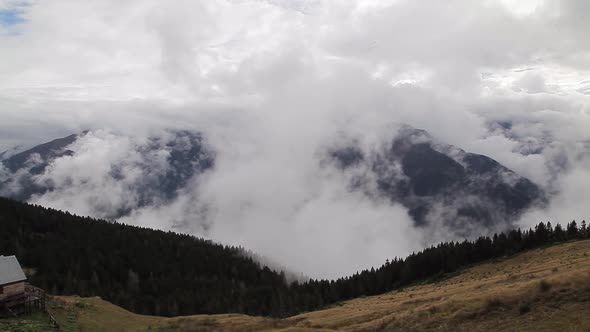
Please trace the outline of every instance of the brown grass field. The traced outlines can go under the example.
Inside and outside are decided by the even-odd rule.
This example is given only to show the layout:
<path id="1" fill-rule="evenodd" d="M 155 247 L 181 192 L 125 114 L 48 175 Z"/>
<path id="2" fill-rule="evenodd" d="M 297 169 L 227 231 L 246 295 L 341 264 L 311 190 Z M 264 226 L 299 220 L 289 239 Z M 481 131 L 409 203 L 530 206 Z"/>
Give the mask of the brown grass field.
<path id="1" fill-rule="evenodd" d="M 62 331 L 157 331 L 161 332 L 234 331 L 451 331 L 590 331 L 590 240 L 567 243 L 546 248 L 533 250 L 511 257 L 471 267 L 442 281 L 417 285 L 382 295 L 361 298 L 337 304 L 328 308 L 283 319 L 273 319 L 235 314 L 221 315 L 203 315 L 169 318 L 137 315 L 97 298 L 55 297 L 51 303 L 51 311 L 62 325 Z"/>

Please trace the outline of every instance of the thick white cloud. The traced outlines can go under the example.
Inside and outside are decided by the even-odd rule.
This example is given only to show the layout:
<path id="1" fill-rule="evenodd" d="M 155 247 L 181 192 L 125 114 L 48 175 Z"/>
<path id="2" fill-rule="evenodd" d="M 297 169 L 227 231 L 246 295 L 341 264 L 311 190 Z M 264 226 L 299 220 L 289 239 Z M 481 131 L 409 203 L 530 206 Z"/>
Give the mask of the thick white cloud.
<path id="1" fill-rule="evenodd" d="M 590 168 L 584 158 L 590 136 L 589 84 L 590 56 L 588 4 L 585 0 L 541 1 L 434 1 L 396 0 L 334 1 L 292 0 L 138 1 L 72 0 L 23 2 L 0 0 L 0 10 L 21 10 L 22 23 L 0 27 L 0 150 L 19 144 L 30 145 L 90 128 L 95 133 L 77 144 L 78 156 L 60 159 L 43 177 L 61 189 L 35 201 L 92 215 L 101 204 L 124 208 L 135 199 L 127 194 L 125 185 L 106 176 L 111 164 L 125 162 L 128 181 L 134 180 L 134 166 L 147 162 L 133 152 L 142 139 L 167 128 L 202 130 L 218 154 L 215 170 L 188 188 L 177 200 L 165 206 L 140 209 L 124 221 L 162 228 L 179 227 L 226 242 L 242 244 L 313 276 L 343 274 L 384 260 L 387 256 L 402 255 L 423 245 L 424 237 L 413 230 L 404 209 L 347 193 L 342 180 L 320 168 L 321 153 L 340 137 L 361 137 L 368 148 L 392 136 L 392 123 L 405 123 L 425 129 L 441 140 L 473 152 L 488 155 L 557 194 L 547 209 L 536 211 L 522 220 L 524 225 L 546 218 L 589 218 L 581 188 L 590 185 Z M 207 220 L 206 228 L 189 220 Z M 444 239 L 444 232 L 427 238 Z M 78 181 L 78 187 L 68 187 L 69 181 Z M 510 122 L 509 129 L 496 125 Z"/>

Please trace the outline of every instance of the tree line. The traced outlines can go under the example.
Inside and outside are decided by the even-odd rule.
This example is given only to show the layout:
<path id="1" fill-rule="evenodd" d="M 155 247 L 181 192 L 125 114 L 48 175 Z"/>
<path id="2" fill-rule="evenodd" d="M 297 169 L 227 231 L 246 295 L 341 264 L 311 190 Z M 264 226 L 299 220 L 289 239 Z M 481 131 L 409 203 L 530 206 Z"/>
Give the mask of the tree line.
<path id="1" fill-rule="evenodd" d="M 573 220 L 564 229 L 560 224 L 542 223 L 528 230 L 515 229 L 507 232 L 460 242 L 444 242 L 403 258 L 395 257 L 377 268 L 372 268 L 335 280 L 312 280 L 288 283 L 283 272 L 277 272 L 256 262 L 239 247 L 226 246 L 192 236 L 76 216 L 70 213 L 0 198 L 0 254 L 17 256 L 22 265 L 30 269 L 29 281 L 53 294 L 64 295 L 97 296 L 137 313 L 152 315 L 171 316 L 196 314 L 237 313 L 282 317 L 317 309 L 330 304 L 361 296 L 376 295 L 418 282 L 433 280 L 476 263 L 563 241 L 590 238 L 590 229 L 584 221 L 579 225 Z"/>

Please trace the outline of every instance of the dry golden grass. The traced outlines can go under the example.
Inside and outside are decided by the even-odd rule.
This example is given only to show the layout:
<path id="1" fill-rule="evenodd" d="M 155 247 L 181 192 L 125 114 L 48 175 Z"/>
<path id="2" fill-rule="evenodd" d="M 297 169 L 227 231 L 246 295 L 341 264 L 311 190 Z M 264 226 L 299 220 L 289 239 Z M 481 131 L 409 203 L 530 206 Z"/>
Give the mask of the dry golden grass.
<path id="1" fill-rule="evenodd" d="M 336 330 L 431 331 L 555 331 L 557 326 L 563 331 L 590 331 L 590 317 L 586 318 L 590 312 L 590 241 L 580 241 L 527 252 L 502 261 L 475 266 L 452 278 L 436 283 L 410 287 L 387 294 L 348 301 L 343 305 L 290 318 L 299 320 L 298 326 L 314 326 Z M 542 287 L 542 282 L 550 288 Z"/>
<path id="2" fill-rule="evenodd" d="M 150 331 L 158 332 L 185 331 L 197 332 L 202 331 L 259 331 L 287 324 L 282 320 L 236 314 L 212 315 L 200 315 L 169 318 L 163 317 L 140 315 L 131 312 L 105 301 L 98 297 L 84 298 L 77 297 L 55 296 L 50 301 L 49 307 L 51 312 L 60 324 L 60 331 L 83 331 L 87 332 L 110 331 L 123 331 L 127 332 Z"/>
<path id="3" fill-rule="evenodd" d="M 281 320 L 241 315 L 202 315 L 172 318 L 151 317 L 133 314 L 99 299 L 58 298 L 70 306 L 79 301 L 90 304 L 88 308 L 77 304 L 77 323 L 85 331 L 122 331 L 335 331 L 536 331 L 590 331 L 590 241 L 577 241 L 547 248 L 533 250 L 507 259 L 475 266 L 449 279 L 430 284 L 418 285 L 378 296 L 361 298 L 345 302 L 326 309 L 303 314 Z M 127 324 L 117 326 L 116 322 Z"/>

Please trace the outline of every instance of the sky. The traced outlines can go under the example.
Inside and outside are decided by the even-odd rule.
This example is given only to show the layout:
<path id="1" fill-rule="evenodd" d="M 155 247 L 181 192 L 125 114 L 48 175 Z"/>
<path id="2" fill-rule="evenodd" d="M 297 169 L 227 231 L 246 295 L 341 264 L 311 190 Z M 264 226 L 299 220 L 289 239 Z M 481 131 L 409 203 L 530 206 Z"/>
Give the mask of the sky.
<path id="1" fill-rule="evenodd" d="M 89 0 L 20 1 L 0 0 L 0 151 L 17 146 L 26 147 L 88 129 L 92 133 L 74 147 L 78 155 L 51 168 L 44 179 L 65 186 L 55 194 L 34 198 L 36 202 L 85 214 L 97 214 L 96 202 L 113 207 L 128 204 L 125 185 L 106 178 L 110 164 L 128 160 L 130 179 L 142 176 L 134 166 L 146 164 L 134 151 L 145 144 L 145 137 L 162 134 L 171 128 L 201 131 L 216 154 L 216 169 L 194 183 L 172 204 L 137 210 L 123 221 L 167 230 L 182 225 L 184 231 L 248 248 L 310 276 L 335 277 L 419 250 L 426 242 L 402 207 L 349 192 L 341 176 L 320 167 L 321 153 L 344 137 L 359 139 L 368 147 L 392 138 L 392 128 L 402 123 L 426 130 L 440 141 L 491 157 L 553 193 L 549 206 L 531 210 L 519 222 L 525 228 L 541 220 L 562 221 L 590 218 L 586 202 L 590 191 L 590 39 L 589 2 L 582 0 L 521 0 L 481 1 L 369 0 L 355 1 L 289 0 L 131 1 Z M 443 231 L 429 241 L 448 239 Z M 190 220 L 206 218 L 205 227 Z M 77 188 L 64 188 L 73 181 L 81 185 Z"/>

